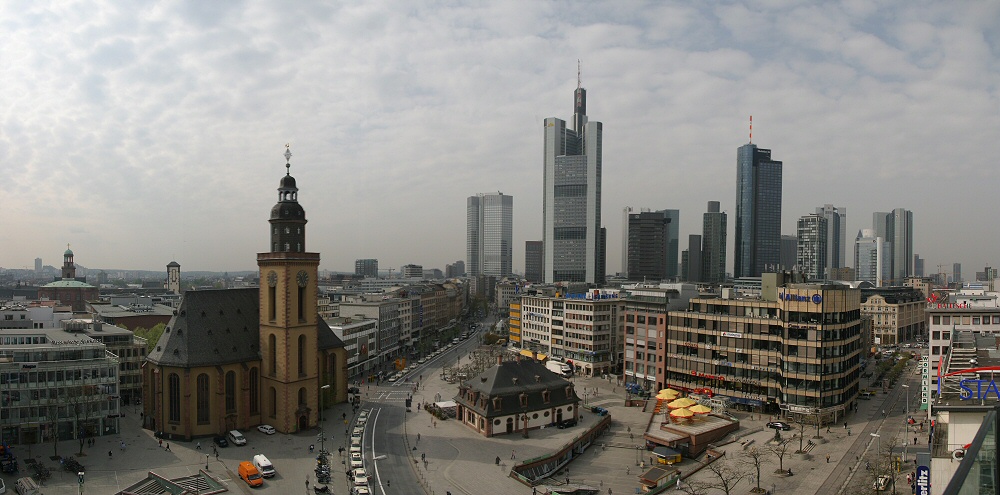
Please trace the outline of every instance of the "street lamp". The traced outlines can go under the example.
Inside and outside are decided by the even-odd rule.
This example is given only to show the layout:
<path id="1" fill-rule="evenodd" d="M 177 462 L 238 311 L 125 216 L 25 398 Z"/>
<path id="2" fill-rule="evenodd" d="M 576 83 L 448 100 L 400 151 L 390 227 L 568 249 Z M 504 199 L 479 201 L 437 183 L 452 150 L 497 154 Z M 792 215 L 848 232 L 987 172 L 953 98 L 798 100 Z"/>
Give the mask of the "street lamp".
<path id="1" fill-rule="evenodd" d="M 320 396 L 320 428 L 319 439 L 321 443 L 321 455 L 325 450 L 325 437 L 324 420 L 323 413 L 324 395 L 324 391 L 330 389 L 330 385 L 327 384 L 320 387 L 321 391 Z"/>
<path id="2" fill-rule="evenodd" d="M 636 458 L 636 466 L 639 466 L 640 464 L 640 452 L 641 450 L 639 445 L 635 445 L 636 453 L 637 457 Z"/>
<path id="3" fill-rule="evenodd" d="M 909 396 L 909 388 L 910 388 L 908 384 L 902 384 L 901 386 L 906 389 L 906 403 L 905 401 L 906 408 L 904 412 L 907 416 L 909 412 L 908 402 Z"/>
<path id="4" fill-rule="evenodd" d="M 870 433 L 870 436 L 876 438 L 877 440 L 876 462 L 875 469 L 875 478 L 877 483 L 879 477 L 879 461 L 882 454 L 880 446 L 880 434 L 874 433 Z"/>
<path id="5" fill-rule="evenodd" d="M 524 438 L 528 438 L 529 437 L 528 432 L 528 416 L 525 409 L 525 411 L 522 416 L 523 424 L 524 428 L 523 432 L 523 436 Z"/>
<path id="6" fill-rule="evenodd" d="M 79 491 L 80 495 L 83 495 L 84 489 L 84 482 L 85 472 L 81 471 L 77 473 L 78 477 Z"/>

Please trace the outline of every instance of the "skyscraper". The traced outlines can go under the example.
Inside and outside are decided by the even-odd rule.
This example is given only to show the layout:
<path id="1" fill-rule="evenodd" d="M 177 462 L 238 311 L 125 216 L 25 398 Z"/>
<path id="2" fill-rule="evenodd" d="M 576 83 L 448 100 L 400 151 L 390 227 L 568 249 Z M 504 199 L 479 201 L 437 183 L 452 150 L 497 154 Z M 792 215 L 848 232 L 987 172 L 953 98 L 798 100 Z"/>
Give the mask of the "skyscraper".
<path id="1" fill-rule="evenodd" d="M 832 204 L 825 204 L 824 207 L 816 207 L 816 213 L 823 216 L 827 219 L 827 247 L 825 272 L 826 278 L 830 278 L 835 269 L 847 266 L 846 249 L 846 208 L 833 206 Z"/>
<path id="2" fill-rule="evenodd" d="M 924 277 L 925 272 L 924 267 L 924 261 L 918 254 L 914 254 L 914 277 Z"/>
<path id="3" fill-rule="evenodd" d="M 687 273 L 685 275 L 685 279 L 690 282 L 702 282 L 702 277 L 701 271 L 702 263 L 701 257 L 702 249 L 702 240 L 701 235 L 693 234 L 689 234 L 688 253 Z"/>
<path id="4" fill-rule="evenodd" d="M 870 282 L 877 287 L 883 286 L 883 281 L 888 275 L 889 271 L 884 259 L 884 239 L 876 233 L 875 229 L 863 229 L 858 232 L 855 242 L 854 259 L 857 280 Z"/>
<path id="5" fill-rule="evenodd" d="M 586 112 L 586 90 L 581 86 L 578 77 L 578 86 L 574 93 L 574 112 L 572 129 L 568 128 L 566 122 L 553 116 L 544 120 L 543 228 L 544 282 L 568 281 L 598 283 L 604 280 L 604 260 L 599 258 L 605 240 L 601 237 L 602 123 L 589 121 Z"/>
<path id="6" fill-rule="evenodd" d="M 720 212 L 720 203 L 716 201 L 708 201 L 707 211 L 703 216 L 702 255 L 702 280 L 707 283 L 718 284 L 725 282 L 726 271 L 727 217 L 726 212 Z"/>
<path id="7" fill-rule="evenodd" d="M 873 212 L 873 229 L 878 237 L 883 237 L 887 258 L 884 262 L 888 264 L 890 277 L 885 281 L 889 285 L 902 285 L 904 278 L 915 274 L 912 266 L 913 258 L 913 215 L 911 211 L 899 207 L 891 212 Z"/>
<path id="8" fill-rule="evenodd" d="M 781 235 L 779 254 L 779 270 L 791 270 L 796 266 L 797 248 L 798 239 L 796 235 Z"/>
<path id="9" fill-rule="evenodd" d="M 468 273 L 470 277 L 485 275 L 503 277 L 512 274 L 512 197 L 499 192 L 482 194 L 469 197 L 467 201 L 467 253 Z"/>
<path id="10" fill-rule="evenodd" d="M 628 237 L 627 276 L 629 280 L 641 281 L 645 280 L 654 281 L 667 280 L 667 268 L 669 236 L 668 229 L 671 220 L 664 211 L 640 211 L 642 212 L 629 214 L 627 227 Z"/>
<path id="11" fill-rule="evenodd" d="M 539 240 L 530 240 L 525 242 L 525 269 L 524 276 L 527 281 L 531 282 L 538 283 L 543 281 L 543 242 Z"/>
<path id="12" fill-rule="evenodd" d="M 782 162 L 771 159 L 771 150 L 759 148 L 755 144 L 749 143 L 738 148 L 735 241 L 735 260 L 734 273 L 736 277 L 756 277 L 767 271 L 772 271 L 778 268 L 780 258 L 782 183 Z"/>
<path id="13" fill-rule="evenodd" d="M 620 274 L 627 277 L 628 271 L 629 219 L 629 216 L 633 210 L 630 206 L 623 207 L 622 230 L 622 236 L 621 267 Z"/>
<path id="14" fill-rule="evenodd" d="M 962 277 L 961 263 L 953 263 L 953 270 L 952 274 L 954 283 L 960 286 L 964 281 Z"/>
<path id="15" fill-rule="evenodd" d="M 826 258 L 828 251 L 828 240 L 827 236 L 829 231 L 827 218 L 821 214 L 817 213 L 803 216 L 798 219 L 797 226 L 797 249 L 796 264 L 808 280 L 821 280 L 825 278 L 827 265 Z"/>

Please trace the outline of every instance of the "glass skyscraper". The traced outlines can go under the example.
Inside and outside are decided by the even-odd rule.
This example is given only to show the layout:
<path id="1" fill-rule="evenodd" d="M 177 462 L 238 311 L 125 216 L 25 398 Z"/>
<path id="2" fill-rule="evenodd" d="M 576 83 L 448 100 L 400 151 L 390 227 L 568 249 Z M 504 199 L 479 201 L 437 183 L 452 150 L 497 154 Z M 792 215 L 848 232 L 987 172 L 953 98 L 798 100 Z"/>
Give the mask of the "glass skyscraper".
<path id="1" fill-rule="evenodd" d="M 749 143 L 738 148 L 736 213 L 734 261 L 734 277 L 759 277 L 763 272 L 777 271 L 780 259 L 782 183 L 782 161 L 771 160 L 771 150 L 758 148 L 755 144 Z"/>
<path id="2" fill-rule="evenodd" d="M 543 228 L 544 282 L 550 283 L 563 281 L 597 283 L 604 283 L 604 242 L 601 224 L 602 123 L 589 122 L 586 113 L 586 90 L 579 86 L 574 93 L 574 113 L 572 130 L 564 120 L 552 117 L 544 120 Z"/>
<path id="3" fill-rule="evenodd" d="M 707 213 L 703 213 L 702 254 L 701 258 L 702 262 L 701 276 L 704 282 L 718 284 L 725 282 L 726 272 L 726 248 L 727 214 L 720 211 L 720 203 L 716 201 L 708 201 Z"/>
<path id="4" fill-rule="evenodd" d="M 499 192 L 470 196 L 467 201 L 467 270 L 470 277 L 482 275 L 502 277 L 512 274 L 512 197 Z"/>

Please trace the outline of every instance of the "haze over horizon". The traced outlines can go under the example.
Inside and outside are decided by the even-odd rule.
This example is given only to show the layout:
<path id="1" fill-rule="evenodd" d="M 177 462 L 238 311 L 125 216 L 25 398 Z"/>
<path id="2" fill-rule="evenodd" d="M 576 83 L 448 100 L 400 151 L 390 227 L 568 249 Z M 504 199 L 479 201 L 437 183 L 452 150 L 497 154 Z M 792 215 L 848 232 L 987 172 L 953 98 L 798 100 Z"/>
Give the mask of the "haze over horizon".
<path id="1" fill-rule="evenodd" d="M 0 128 L 0 222 L 9 239 L 0 250 L 0 267 L 31 268 L 36 257 L 57 267 L 68 242 L 82 266 L 161 270 L 173 259 L 186 271 L 254 271 L 257 253 L 268 250 L 268 215 L 285 169 L 284 144 L 291 144 L 291 168 L 307 218 L 306 250 L 322 254 L 321 270 L 352 271 L 355 258 L 378 258 L 382 269 L 412 263 L 435 269 L 465 258 L 466 197 L 496 190 L 514 197 L 514 270 L 524 269 L 524 241 L 542 239 L 542 122 L 547 116 L 570 120 L 579 59 L 590 120 L 604 123 L 602 224 L 608 228 L 607 271 L 620 271 L 623 208 L 680 209 L 681 245 L 700 228 L 707 201 L 718 201 L 729 216 L 727 262 L 732 271 L 737 148 L 748 141 L 748 118 L 754 115 L 753 142 L 784 162 L 782 231 L 794 236 L 796 219 L 827 203 L 847 209 L 848 242 L 871 223 L 874 211 L 913 210 L 916 252 L 924 259 L 926 274 L 961 262 L 965 280 L 999 260 L 1000 233 L 991 220 L 998 207 L 996 157 L 1000 155 L 1000 2 L 843 2 L 764 1 L 690 5 L 685 2 L 345 2 L 235 2 L 119 3 L 107 1 L 1 3 Z"/>

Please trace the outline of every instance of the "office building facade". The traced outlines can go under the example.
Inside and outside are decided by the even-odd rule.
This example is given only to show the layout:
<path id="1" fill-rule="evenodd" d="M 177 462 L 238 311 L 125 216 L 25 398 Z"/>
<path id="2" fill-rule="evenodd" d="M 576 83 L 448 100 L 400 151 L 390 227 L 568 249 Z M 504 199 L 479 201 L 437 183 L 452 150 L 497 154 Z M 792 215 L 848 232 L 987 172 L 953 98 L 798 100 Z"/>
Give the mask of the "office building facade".
<path id="1" fill-rule="evenodd" d="M 574 95 L 574 115 L 571 129 L 564 120 L 551 117 L 544 120 L 543 228 L 544 256 L 544 282 L 551 283 L 558 281 L 600 283 L 604 278 L 604 261 L 598 258 L 603 255 L 601 229 L 602 123 L 589 121 L 586 112 L 586 90 L 578 85 Z"/>
<path id="2" fill-rule="evenodd" d="M 883 287 L 885 279 L 889 278 L 889 267 L 885 262 L 885 251 L 883 238 L 877 235 L 874 229 L 861 229 L 858 234 L 855 241 L 854 260 L 857 280 L 870 282 L 877 287 Z"/>
<path id="3" fill-rule="evenodd" d="M 525 267 L 524 278 L 528 281 L 534 283 L 539 283 L 544 280 L 543 267 L 544 252 L 542 241 L 525 241 Z"/>
<path id="4" fill-rule="evenodd" d="M 593 376 L 611 372 L 617 365 L 616 359 L 618 346 L 618 315 L 622 304 L 616 291 L 595 291 L 579 294 L 567 294 L 565 298 L 540 295 L 523 295 L 520 300 L 521 347 L 549 355 L 573 365 L 579 374 Z"/>
<path id="5" fill-rule="evenodd" d="M 702 251 L 702 266 L 701 275 L 704 282 L 712 284 L 720 284 L 726 281 L 727 214 L 720 211 L 720 203 L 716 201 L 708 201 L 707 211 L 703 216 Z"/>
<path id="6" fill-rule="evenodd" d="M 819 214 L 810 214 L 799 218 L 797 224 L 797 249 L 796 264 L 808 280 L 823 280 L 826 276 L 828 264 L 826 258 L 828 251 L 828 221 L 826 217 Z"/>
<path id="7" fill-rule="evenodd" d="M 355 264 L 355 269 L 354 274 L 365 278 L 378 278 L 378 259 L 356 259 Z"/>
<path id="8" fill-rule="evenodd" d="M 487 275 L 497 277 L 503 277 L 512 273 L 512 216 L 513 200 L 511 196 L 498 193 L 478 194 L 467 199 L 467 258 L 469 276 Z"/>
<path id="9" fill-rule="evenodd" d="M 645 211 L 629 214 L 627 226 L 628 238 L 627 269 L 626 273 L 629 280 L 646 280 L 655 281 L 668 279 L 669 250 L 672 243 L 674 251 L 673 259 L 676 264 L 677 240 L 670 238 L 669 226 L 676 220 L 667 215 L 667 210 L 661 211 Z"/>
<path id="10" fill-rule="evenodd" d="M 767 271 L 774 271 L 778 266 L 780 261 L 782 182 L 782 161 L 772 160 L 771 150 L 759 148 L 751 143 L 739 147 L 737 161 L 737 180 L 734 276 L 739 277 L 756 277 Z"/>

